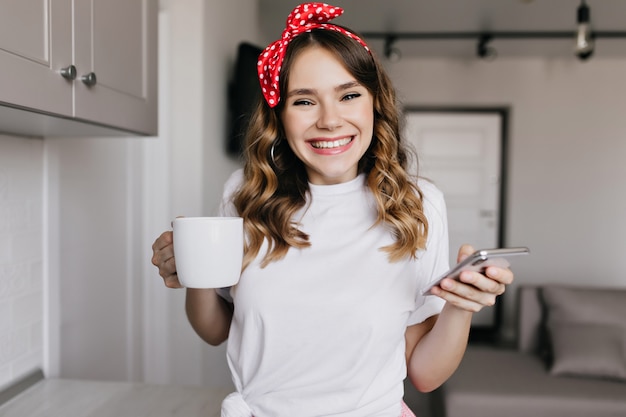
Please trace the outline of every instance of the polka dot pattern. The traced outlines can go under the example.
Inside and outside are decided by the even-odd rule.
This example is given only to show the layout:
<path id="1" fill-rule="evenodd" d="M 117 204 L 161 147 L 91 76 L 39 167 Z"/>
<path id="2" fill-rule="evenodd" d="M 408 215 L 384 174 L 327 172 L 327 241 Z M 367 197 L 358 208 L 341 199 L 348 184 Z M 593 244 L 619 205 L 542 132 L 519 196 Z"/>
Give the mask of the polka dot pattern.
<path id="1" fill-rule="evenodd" d="M 260 55 L 257 65 L 258 75 L 264 98 L 271 108 L 275 107 L 280 101 L 279 83 L 281 67 L 288 44 L 299 34 L 320 28 L 339 32 L 358 42 L 369 52 L 369 47 L 361 38 L 340 27 L 326 22 L 339 16 L 344 12 L 342 8 L 323 3 L 313 2 L 300 4 L 288 15 L 285 28 L 280 39 L 268 45 Z"/>

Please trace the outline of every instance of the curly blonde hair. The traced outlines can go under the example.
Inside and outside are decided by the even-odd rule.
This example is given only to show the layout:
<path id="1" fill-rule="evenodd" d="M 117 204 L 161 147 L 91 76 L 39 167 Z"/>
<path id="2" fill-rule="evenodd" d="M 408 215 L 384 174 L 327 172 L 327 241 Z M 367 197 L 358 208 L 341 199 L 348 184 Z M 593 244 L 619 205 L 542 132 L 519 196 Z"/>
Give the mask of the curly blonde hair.
<path id="1" fill-rule="evenodd" d="M 301 51 L 312 46 L 319 46 L 329 51 L 342 62 L 349 73 L 372 94 L 374 103 L 374 129 L 371 145 L 359 162 L 358 173 L 366 173 L 368 186 L 375 197 L 377 208 L 377 224 L 385 223 L 390 227 L 396 240 L 393 244 L 382 248 L 392 262 L 408 257 L 414 258 L 418 249 L 424 249 L 428 232 L 428 223 L 423 211 L 422 194 L 415 180 L 406 172 L 412 153 L 401 139 L 401 114 L 394 89 L 379 60 L 355 41 L 340 33 L 330 30 L 318 29 L 297 36 L 289 45 L 281 70 L 280 88 L 281 96 L 287 90 L 291 65 Z M 244 260 L 244 268 L 257 257 L 265 238 L 269 245 L 261 266 L 283 258 L 291 247 L 302 248 L 310 246 L 308 235 L 299 230 L 293 219 L 294 214 L 305 205 L 309 187 L 305 167 L 288 146 L 280 118 L 284 105 L 283 100 L 273 110 L 261 99 L 252 115 L 246 137 L 243 186 L 235 193 L 233 202 L 244 222 L 247 239 Z"/>

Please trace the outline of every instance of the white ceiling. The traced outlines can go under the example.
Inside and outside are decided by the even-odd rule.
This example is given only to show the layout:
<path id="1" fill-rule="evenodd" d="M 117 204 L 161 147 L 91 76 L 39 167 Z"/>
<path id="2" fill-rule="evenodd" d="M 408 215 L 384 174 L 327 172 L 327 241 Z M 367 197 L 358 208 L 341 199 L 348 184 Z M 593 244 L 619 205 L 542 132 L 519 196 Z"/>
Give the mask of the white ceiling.
<path id="1" fill-rule="evenodd" d="M 344 15 L 334 21 L 358 32 L 439 32 L 568 31 L 574 32 L 576 28 L 576 13 L 581 0 L 334 0 L 329 3 L 344 8 Z M 496 50 L 499 57 L 516 56 L 539 56 L 547 58 L 573 56 L 574 39 L 535 39 L 513 40 L 496 38 L 491 44 Z M 396 43 L 403 56 L 441 56 L 476 57 L 477 40 L 400 40 Z M 586 0 L 591 12 L 591 25 L 594 30 L 605 31 L 626 31 L 626 0 Z M 278 38 L 288 14 L 301 1 L 293 0 L 259 0 L 261 29 L 271 39 Z M 626 57 L 626 38 L 615 39 L 597 38 L 593 58 Z M 367 40 L 374 49 L 382 51 L 383 41 L 371 38 Z"/>

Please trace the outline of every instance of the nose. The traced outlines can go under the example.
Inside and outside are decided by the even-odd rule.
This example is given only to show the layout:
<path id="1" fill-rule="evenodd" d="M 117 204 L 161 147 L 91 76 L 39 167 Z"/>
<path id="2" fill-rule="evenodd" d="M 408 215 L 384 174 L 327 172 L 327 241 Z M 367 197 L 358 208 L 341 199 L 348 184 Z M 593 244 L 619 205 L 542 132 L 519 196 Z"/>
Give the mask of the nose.
<path id="1" fill-rule="evenodd" d="M 339 110 L 334 103 L 326 103 L 319 106 L 319 116 L 316 125 L 319 129 L 334 130 L 342 125 L 342 118 Z"/>

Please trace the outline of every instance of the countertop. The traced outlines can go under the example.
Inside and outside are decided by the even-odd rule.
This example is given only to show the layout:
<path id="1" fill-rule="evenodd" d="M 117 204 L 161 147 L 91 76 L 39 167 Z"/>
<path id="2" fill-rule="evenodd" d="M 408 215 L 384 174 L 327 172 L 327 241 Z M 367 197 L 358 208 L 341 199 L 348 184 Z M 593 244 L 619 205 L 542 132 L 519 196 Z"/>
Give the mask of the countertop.
<path id="1" fill-rule="evenodd" d="M 221 401 L 230 392 L 224 389 L 190 386 L 160 385 L 137 383 L 55 379 L 42 379 L 0 406 L 0 417 L 7 417 L 175 417 L 220 417 Z"/>

